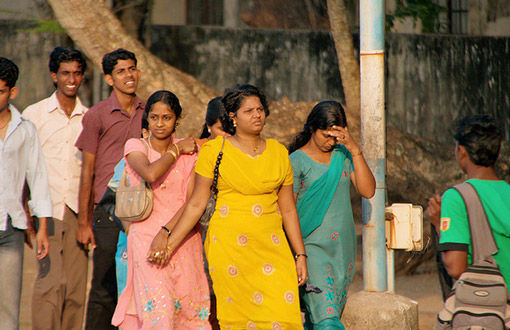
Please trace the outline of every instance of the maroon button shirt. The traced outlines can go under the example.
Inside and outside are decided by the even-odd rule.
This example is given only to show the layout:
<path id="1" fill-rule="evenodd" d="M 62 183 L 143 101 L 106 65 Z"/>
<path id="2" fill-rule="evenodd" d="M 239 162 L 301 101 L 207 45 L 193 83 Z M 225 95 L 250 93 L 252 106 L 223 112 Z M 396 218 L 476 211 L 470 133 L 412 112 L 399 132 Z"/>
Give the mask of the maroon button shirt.
<path id="1" fill-rule="evenodd" d="M 135 109 L 131 116 L 122 108 L 113 91 L 110 97 L 96 104 L 87 111 L 82 121 L 83 129 L 75 145 L 79 149 L 95 155 L 94 176 L 94 202 L 98 203 L 102 197 L 106 189 L 107 184 L 113 175 L 116 164 L 122 159 L 124 150 L 124 145 L 129 138 L 137 138 L 141 137 L 141 126 L 144 109 L 144 104 L 140 99 L 136 98 L 136 102 Z"/>

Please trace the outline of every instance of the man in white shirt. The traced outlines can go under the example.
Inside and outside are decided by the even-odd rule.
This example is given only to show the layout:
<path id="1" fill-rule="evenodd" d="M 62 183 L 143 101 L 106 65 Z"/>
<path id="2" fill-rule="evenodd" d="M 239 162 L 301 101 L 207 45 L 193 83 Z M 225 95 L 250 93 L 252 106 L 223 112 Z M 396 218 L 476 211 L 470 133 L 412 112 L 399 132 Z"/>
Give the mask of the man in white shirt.
<path id="1" fill-rule="evenodd" d="M 19 72 L 17 66 L 9 60 L 0 56 L 0 271 L 0 329 L 4 330 L 19 329 L 19 313 L 21 292 L 24 242 L 23 232 L 27 227 L 25 212 L 21 201 L 23 188 L 26 180 L 31 192 L 31 199 L 28 203 L 34 214 L 39 217 L 39 227 L 36 235 L 37 243 L 37 259 L 44 259 L 48 253 L 47 218 L 52 217 L 52 205 L 49 196 L 49 189 L 47 175 L 44 160 L 38 138 L 36 129 L 31 122 L 23 118 L 15 107 L 9 104 L 9 100 L 15 98 L 18 91 L 15 85 Z"/>
<path id="2" fill-rule="evenodd" d="M 49 68 L 56 90 L 51 96 L 26 108 L 23 112 L 23 116 L 33 122 L 37 129 L 47 168 L 51 197 L 53 204 L 53 218 L 48 219 L 48 232 L 50 247 L 48 256 L 39 261 L 39 273 L 35 282 L 32 303 L 32 325 L 34 330 L 43 329 L 81 329 L 83 318 L 86 289 L 87 263 L 87 251 L 76 241 L 78 202 L 78 194 L 81 166 L 81 153 L 74 145 L 82 129 L 82 118 L 87 110 L 76 95 L 82 82 L 86 65 L 85 59 L 80 51 L 57 46 L 50 55 Z"/>

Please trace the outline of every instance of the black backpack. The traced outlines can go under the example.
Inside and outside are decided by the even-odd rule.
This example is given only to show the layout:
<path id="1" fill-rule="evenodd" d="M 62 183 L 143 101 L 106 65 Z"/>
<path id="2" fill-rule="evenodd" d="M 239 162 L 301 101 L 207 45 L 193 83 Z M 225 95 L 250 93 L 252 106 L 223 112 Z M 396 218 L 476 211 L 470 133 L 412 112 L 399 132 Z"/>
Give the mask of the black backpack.
<path id="1" fill-rule="evenodd" d="M 472 262 L 458 279 L 437 318 L 436 330 L 451 329 L 473 329 L 497 330 L 506 329 L 510 326 L 510 315 L 509 294 L 505 281 L 493 256 L 498 251 L 488 219 L 478 194 L 470 183 L 465 182 L 454 187 L 460 194 L 464 200 L 466 206 L 470 227 L 472 247 Z"/>

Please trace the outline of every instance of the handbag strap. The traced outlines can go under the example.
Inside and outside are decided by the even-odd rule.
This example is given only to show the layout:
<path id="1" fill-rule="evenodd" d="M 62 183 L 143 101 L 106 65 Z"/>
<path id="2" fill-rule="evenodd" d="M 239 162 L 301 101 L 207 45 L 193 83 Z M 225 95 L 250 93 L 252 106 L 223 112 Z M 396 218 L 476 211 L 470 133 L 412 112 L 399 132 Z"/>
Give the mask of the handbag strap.
<path id="1" fill-rule="evenodd" d="M 478 194 L 473 185 L 467 182 L 465 182 L 454 186 L 463 199 L 466 207 L 471 234 L 472 250 L 472 260 L 473 264 L 489 263 L 490 265 L 494 265 L 496 263 L 493 255 L 498 252 L 498 248 L 495 242 L 493 232 L 488 220 L 485 210 Z"/>
<path id="2" fill-rule="evenodd" d="M 219 173 L 219 166 L 221 162 L 223 154 L 223 150 L 225 142 L 226 137 L 223 137 L 223 140 L 221 149 L 217 157 L 216 164 L 215 164 L 213 180 L 210 190 L 212 193 L 216 194 L 218 190 L 217 189 L 217 184 Z"/>
<path id="3" fill-rule="evenodd" d="M 124 166 L 123 173 L 123 174 L 119 183 L 122 182 L 125 187 L 130 186 L 127 181 L 128 181 L 128 175 L 126 166 Z M 147 157 L 149 159 L 150 148 L 147 142 L 144 138 L 139 139 L 141 140 L 144 145 L 146 149 Z M 142 183 L 149 188 L 151 188 L 150 184 L 146 181 L 140 176 L 140 184 Z M 124 155 L 126 165 L 128 164 L 127 159 Z"/>

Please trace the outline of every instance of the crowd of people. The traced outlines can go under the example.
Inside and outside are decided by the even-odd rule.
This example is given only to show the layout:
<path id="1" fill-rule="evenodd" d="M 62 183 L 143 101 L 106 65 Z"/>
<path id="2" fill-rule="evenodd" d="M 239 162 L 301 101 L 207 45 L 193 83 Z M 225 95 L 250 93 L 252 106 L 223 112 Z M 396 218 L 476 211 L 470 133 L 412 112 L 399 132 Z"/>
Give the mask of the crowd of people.
<path id="1" fill-rule="evenodd" d="M 269 114 L 268 102 L 262 90 L 252 85 L 237 85 L 208 103 L 202 134 L 199 139 L 176 137 L 175 132 L 183 113 L 178 97 L 169 90 L 156 91 L 144 102 L 135 95 L 140 77 L 135 54 L 125 49 L 118 49 L 103 56 L 102 66 L 106 81 L 112 88 L 111 96 L 88 109 L 80 101 L 78 93 L 86 68 L 84 56 L 77 50 L 58 47 L 50 54 L 49 68 L 56 90 L 51 96 L 19 112 L 8 101 L 16 96 L 17 65 L 3 57 L 0 62 L 2 163 L 7 199 L 2 199 L 1 210 L 0 264 L 12 274 L 0 278 L 0 300 L 0 323 L 3 329 L 16 329 L 18 325 L 24 239 L 30 242 L 32 232 L 36 232 L 38 271 L 32 302 L 32 324 L 34 329 L 81 329 L 84 322 L 86 329 L 208 329 L 303 328 L 301 309 L 306 311 L 306 327 L 329 325 L 342 329 L 340 318 L 354 269 L 355 237 L 349 194 L 350 181 L 368 199 L 374 194 L 375 182 L 358 145 L 350 135 L 343 106 L 335 101 L 320 102 L 312 111 L 302 131 L 288 150 L 276 140 L 263 138 L 261 134 Z M 142 221 L 127 223 L 116 218 L 109 198 L 125 171 L 130 185 L 138 185 L 142 179 L 153 189 L 153 206 L 150 215 Z M 208 223 L 198 224 L 210 198 L 213 181 L 216 194 L 216 206 Z M 88 251 L 93 249 L 93 272 L 87 306 L 85 306 Z M 312 208 L 320 209 L 320 217 L 309 214 Z"/>
<path id="2" fill-rule="evenodd" d="M 0 57 L 0 270 L 0 329 L 18 329 L 24 241 L 30 244 L 32 231 L 36 236 L 36 257 L 39 266 L 32 301 L 32 329 L 94 329 L 302 329 L 343 329 L 341 318 L 355 267 L 356 237 L 350 199 L 350 184 L 364 197 L 371 198 L 375 191 L 375 181 L 359 145 L 350 134 L 343 105 L 335 101 L 323 101 L 313 107 L 302 129 L 287 148 L 274 139 L 263 137 L 262 132 L 269 117 L 268 102 L 262 90 L 252 85 L 236 85 L 208 103 L 202 134 L 199 139 L 176 137 L 175 130 L 185 113 L 176 94 L 166 90 L 155 91 L 145 102 L 136 96 L 140 75 L 135 54 L 121 48 L 104 55 L 102 64 L 105 80 L 112 88 L 111 96 L 88 109 L 80 101 L 78 93 L 86 68 L 84 56 L 78 50 L 56 47 L 50 55 L 49 70 L 56 90 L 52 95 L 20 112 L 8 101 L 16 97 L 18 68 L 12 61 Z M 153 191 L 153 210 L 144 220 L 127 224 L 116 217 L 107 198 L 125 171 L 130 186 L 145 180 Z M 211 185 L 216 191 L 216 206 L 208 224 L 198 223 L 211 197 Z M 93 249 L 93 276 L 86 306 L 88 252 Z"/>

